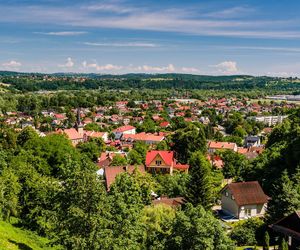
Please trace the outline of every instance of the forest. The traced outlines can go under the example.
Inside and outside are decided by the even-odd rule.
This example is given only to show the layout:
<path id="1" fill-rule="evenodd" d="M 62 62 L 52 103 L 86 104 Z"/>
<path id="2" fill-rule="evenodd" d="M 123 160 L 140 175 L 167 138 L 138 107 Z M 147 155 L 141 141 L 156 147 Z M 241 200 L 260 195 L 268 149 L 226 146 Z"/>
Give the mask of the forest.
<path id="1" fill-rule="evenodd" d="M 52 74 L 48 75 L 42 74 L 30 74 L 26 73 L 22 74 L 6 72 L 0 72 L 0 82 L 8 84 L 13 88 L 24 92 L 44 90 L 72 90 L 95 89 L 121 89 L 125 90 L 132 89 L 152 89 L 197 90 L 239 90 L 237 91 L 262 90 L 272 93 L 281 92 L 297 94 L 299 91 L 300 82 L 295 78 L 287 78 L 265 77 L 266 76 L 257 77 L 241 75 L 231 76 L 205 76 L 178 74 L 160 74 L 156 75 L 138 74 L 116 75 L 79 74 Z"/>

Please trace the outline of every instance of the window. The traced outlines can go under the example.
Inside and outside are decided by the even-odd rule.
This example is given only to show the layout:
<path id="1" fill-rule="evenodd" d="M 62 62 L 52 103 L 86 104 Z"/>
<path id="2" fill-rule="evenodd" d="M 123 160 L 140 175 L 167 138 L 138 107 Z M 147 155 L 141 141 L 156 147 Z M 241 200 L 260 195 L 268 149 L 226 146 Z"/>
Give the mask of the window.
<path id="1" fill-rule="evenodd" d="M 251 215 L 251 209 L 245 209 L 245 217 L 250 217 Z"/>
<path id="2" fill-rule="evenodd" d="M 159 166 L 161 165 L 162 161 L 160 160 L 156 160 L 156 165 Z"/>
<path id="3" fill-rule="evenodd" d="M 228 197 L 229 195 L 227 191 L 225 191 L 225 196 Z"/>
<path id="4" fill-rule="evenodd" d="M 231 199 L 234 200 L 234 196 L 232 195 L 231 194 Z"/>

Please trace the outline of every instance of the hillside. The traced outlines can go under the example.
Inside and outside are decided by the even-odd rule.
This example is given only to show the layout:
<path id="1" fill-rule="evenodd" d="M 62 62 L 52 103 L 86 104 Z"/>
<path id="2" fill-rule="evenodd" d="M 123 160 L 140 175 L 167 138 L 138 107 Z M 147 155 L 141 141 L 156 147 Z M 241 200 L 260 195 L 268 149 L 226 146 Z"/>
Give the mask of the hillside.
<path id="1" fill-rule="evenodd" d="M 40 237 L 32 232 L 18 228 L 8 223 L 1 221 L 0 222 L 0 250 L 15 250 L 19 249 L 26 250 L 52 249 L 60 249 L 57 247 L 51 247 L 47 246 L 49 240 L 45 238 L 41 237 Z"/>

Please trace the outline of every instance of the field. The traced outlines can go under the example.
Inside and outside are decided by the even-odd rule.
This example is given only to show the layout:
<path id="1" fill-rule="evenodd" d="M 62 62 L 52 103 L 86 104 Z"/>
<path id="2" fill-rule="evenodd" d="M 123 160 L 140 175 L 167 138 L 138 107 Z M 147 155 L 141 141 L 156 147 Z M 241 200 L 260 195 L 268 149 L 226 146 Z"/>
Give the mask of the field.
<path id="1" fill-rule="evenodd" d="M 0 223 L 0 250 L 15 250 L 19 249 L 24 250 L 29 250 L 52 249 L 58 249 L 60 248 L 47 246 L 49 242 L 49 240 L 45 238 L 39 236 L 29 231 L 21 229 L 10 224 L 2 221 Z"/>

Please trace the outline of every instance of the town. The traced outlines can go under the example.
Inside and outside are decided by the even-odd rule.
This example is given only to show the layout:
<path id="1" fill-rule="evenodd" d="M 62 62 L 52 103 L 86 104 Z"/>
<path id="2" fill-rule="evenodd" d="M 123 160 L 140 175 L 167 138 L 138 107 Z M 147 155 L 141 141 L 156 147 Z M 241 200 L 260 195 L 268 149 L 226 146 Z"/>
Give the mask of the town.
<path id="1" fill-rule="evenodd" d="M 300 250 L 300 19 L 299 15 L 300 1 L 218 0 L 185 1 L 129 0 L 25 0 L 0 0 L 0 250 L 243 250 Z"/>
<path id="2" fill-rule="evenodd" d="M 176 210 L 181 210 L 190 203 L 201 204 L 205 208 L 211 210 L 216 219 L 220 221 L 237 246 L 263 244 L 264 238 L 257 238 L 256 233 L 267 225 L 269 229 L 263 235 L 288 235 L 290 245 L 297 246 L 298 238 L 289 233 L 290 227 L 282 226 L 281 217 L 274 212 L 278 221 L 271 221 L 269 211 L 278 205 L 272 203 L 272 180 L 268 183 L 263 179 L 266 174 L 259 175 L 253 172 L 269 154 L 270 140 L 278 135 L 278 129 L 288 126 L 292 114 L 299 109 L 299 103 L 282 100 L 254 99 L 247 97 L 206 97 L 202 99 L 188 98 L 182 96 L 157 99 L 135 100 L 128 95 L 123 99 L 89 107 L 64 107 L 45 109 L 39 106 L 39 111 L 32 103 L 31 96 L 23 97 L 17 101 L 23 103 L 17 111 L 4 111 L 1 116 L 3 139 L 7 141 L 7 130 L 13 130 L 17 137 L 17 143 L 23 145 L 32 144 L 30 148 L 44 142 L 33 142 L 36 137 L 47 140 L 56 146 L 56 136 L 62 137 L 69 146 L 81 154 L 94 165 L 94 172 L 105 187 L 107 194 L 111 194 L 117 185 L 124 185 L 124 175 L 142 179 L 149 192 L 145 205 L 159 208 L 166 206 Z M 279 236 L 273 236 L 272 244 L 280 244 Z M 40 97 L 45 98 L 49 93 L 39 92 Z M 283 220 L 290 220 L 288 216 Z M 300 220 L 295 220 L 296 225 Z"/>

